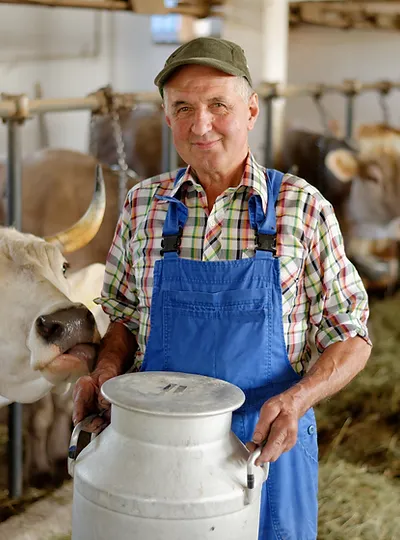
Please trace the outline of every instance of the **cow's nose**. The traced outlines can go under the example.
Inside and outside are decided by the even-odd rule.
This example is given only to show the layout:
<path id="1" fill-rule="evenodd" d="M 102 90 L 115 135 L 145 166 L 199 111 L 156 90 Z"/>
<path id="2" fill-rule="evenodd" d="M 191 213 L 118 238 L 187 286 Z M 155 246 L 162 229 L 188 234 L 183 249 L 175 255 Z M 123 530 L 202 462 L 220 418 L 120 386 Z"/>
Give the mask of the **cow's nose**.
<path id="1" fill-rule="evenodd" d="M 45 341 L 59 345 L 63 345 L 63 348 L 67 347 L 72 337 L 76 338 L 80 341 L 90 341 L 95 327 L 95 320 L 93 315 L 83 304 L 77 304 L 69 308 L 59 310 L 52 313 L 39 316 L 35 322 L 36 329 L 38 333 Z"/>
<path id="2" fill-rule="evenodd" d="M 58 331 L 59 335 L 62 331 L 62 327 L 59 323 L 55 321 L 53 315 L 44 315 L 37 318 L 36 323 L 36 328 L 39 335 L 47 340 L 51 340 L 51 339 L 56 337 L 55 335 Z"/>

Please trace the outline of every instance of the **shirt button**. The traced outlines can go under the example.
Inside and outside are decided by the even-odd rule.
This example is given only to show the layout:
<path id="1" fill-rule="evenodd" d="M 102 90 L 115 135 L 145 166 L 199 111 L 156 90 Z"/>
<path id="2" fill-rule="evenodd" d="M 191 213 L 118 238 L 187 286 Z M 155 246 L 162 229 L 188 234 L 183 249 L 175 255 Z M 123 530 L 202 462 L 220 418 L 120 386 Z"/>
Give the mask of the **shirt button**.
<path id="1" fill-rule="evenodd" d="M 312 425 L 310 425 L 307 430 L 308 434 L 312 435 L 312 433 L 313 435 L 315 431 L 315 427 Z"/>

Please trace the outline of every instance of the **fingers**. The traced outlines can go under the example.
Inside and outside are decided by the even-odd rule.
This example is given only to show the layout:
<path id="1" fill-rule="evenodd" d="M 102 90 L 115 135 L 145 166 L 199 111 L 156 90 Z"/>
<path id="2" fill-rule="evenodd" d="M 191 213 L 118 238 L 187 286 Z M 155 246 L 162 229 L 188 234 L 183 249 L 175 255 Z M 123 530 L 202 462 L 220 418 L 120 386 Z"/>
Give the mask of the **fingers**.
<path id="1" fill-rule="evenodd" d="M 98 434 L 106 428 L 109 422 L 106 422 L 103 416 L 96 416 L 92 421 L 84 426 L 84 431 L 86 432 Z"/>
<path id="2" fill-rule="evenodd" d="M 282 414 L 272 425 L 268 438 L 259 458 L 256 462 L 257 465 L 267 462 L 274 462 L 285 452 L 289 451 L 296 443 L 297 437 L 297 422 L 290 418 Z"/>
<path id="3" fill-rule="evenodd" d="M 274 462 L 285 452 L 289 450 L 296 444 L 298 428 L 298 415 L 297 411 L 293 409 L 290 399 L 287 400 L 284 393 L 267 401 L 261 409 L 259 420 L 255 428 L 252 441 L 258 445 L 264 445 L 260 456 L 254 464 L 259 465 L 266 462 Z"/>
<path id="4" fill-rule="evenodd" d="M 258 445 L 260 445 L 267 439 L 272 425 L 280 413 L 281 409 L 279 405 L 273 402 L 273 400 L 269 400 L 262 406 L 259 419 L 254 431 L 252 441 Z"/>
<path id="5" fill-rule="evenodd" d="M 73 393 L 73 421 L 74 425 L 85 419 L 88 415 L 97 413 L 97 385 L 91 376 L 84 376 L 79 379 L 75 385 Z"/>
<path id="6" fill-rule="evenodd" d="M 88 416 L 94 414 L 101 414 L 110 409 L 110 404 L 101 394 L 100 389 L 103 383 L 115 376 L 114 368 L 103 369 L 87 376 L 81 377 L 77 382 L 74 389 L 73 396 L 74 405 L 73 412 L 73 420 L 74 426 Z M 97 422 L 94 424 L 91 423 L 92 429 L 88 430 L 94 432 L 100 428 L 101 423 Z M 108 426 L 107 416 L 104 421 Z"/>
<path id="7" fill-rule="evenodd" d="M 246 446 L 250 453 L 254 452 L 257 448 L 258 447 L 255 443 L 251 442 L 247 442 L 246 445 Z"/>

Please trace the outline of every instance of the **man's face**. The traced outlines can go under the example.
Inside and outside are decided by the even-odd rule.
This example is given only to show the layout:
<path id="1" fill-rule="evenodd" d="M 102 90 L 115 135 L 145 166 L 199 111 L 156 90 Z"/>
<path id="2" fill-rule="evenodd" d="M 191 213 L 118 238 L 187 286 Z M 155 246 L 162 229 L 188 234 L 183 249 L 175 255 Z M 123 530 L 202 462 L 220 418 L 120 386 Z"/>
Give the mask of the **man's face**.
<path id="1" fill-rule="evenodd" d="M 180 69 L 168 82 L 164 90 L 166 98 L 166 120 L 172 131 L 175 147 L 181 158 L 198 172 L 217 173 L 223 174 L 230 171 L 244 160 L 248 152 L 248 133 L 253 127 L 259 112 L 257 95 L 253 94 L 247 102 L 239 93 L 237 78 L 207 66 L 189 65 Z"/>

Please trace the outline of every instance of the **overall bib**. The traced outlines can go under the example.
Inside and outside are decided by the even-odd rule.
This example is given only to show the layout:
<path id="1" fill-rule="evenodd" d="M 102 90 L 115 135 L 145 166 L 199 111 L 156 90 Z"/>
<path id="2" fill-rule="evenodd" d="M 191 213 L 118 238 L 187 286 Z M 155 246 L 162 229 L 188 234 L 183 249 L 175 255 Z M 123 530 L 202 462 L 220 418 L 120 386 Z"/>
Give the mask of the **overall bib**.
<path id="1" fill-rule="evenodd" d="M 282 318 L 282 297 L 279 260 L 275 255 L 276 225 L 275 206 L 283 174 L 269 169 L 266 176 L 268 191 L 267 211 L 265 216 L 260 195 L 253 195 L 249 200 L 250 223 L 255 232 L 257 248 L 253 258 L 226 261 L 206 262 L 179 258 L 179 245 L 188 214 L 187 207 L 177 198 L 159 197 L 170 202 L 163 229 L 162 258 L 154 264 L 154 286 L 151 308 L 151 330 L 142 367 L 142 371 L 172 371 L 198 374 L 222 379 L 238 386 L 244 391 L 246 398 L 244 405 L 233 413 L 232 430 L 244 444 L 251 440 L 261 407 L 268 399 L 288 389 L 300 379 L 289 362 L 284 338 Z M 261 502 L 259 540 L 315 540 L 317 535 L 318 454 L 314 413 L 311 409 L 300 419 L 297 444 L 270 466 L 269 478 L 263 485 Z M 175 183 L 185 171 L 181 169 Z"/>

